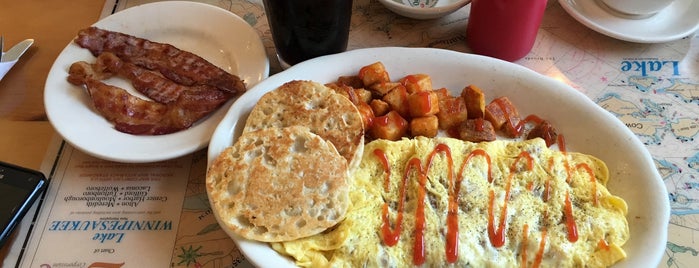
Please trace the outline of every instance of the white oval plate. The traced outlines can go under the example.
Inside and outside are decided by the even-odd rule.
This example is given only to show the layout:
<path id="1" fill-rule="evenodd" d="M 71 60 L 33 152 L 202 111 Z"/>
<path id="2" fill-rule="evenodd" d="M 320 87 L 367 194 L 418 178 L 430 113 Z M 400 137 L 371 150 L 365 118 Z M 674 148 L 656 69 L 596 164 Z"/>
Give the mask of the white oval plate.
<path id="1" fill-rule="evenodd" d="M 352 51 L 313 59 L 296 65 L 285 71 L 269 77 L 240 97 L 228 112 L 214 133 L 208 151 L 209 164 L 223 150 L 232 144 L 240 134 L 250 111 L 262 95 L 291 80 L 306 79 L 324 83 L 335 81 L 340 75 L 356 75 L 360 67 L 379 61 L 384 64 L 393 81 L 408 74 L 423 73 L 431 76 L 434 88 L 446 87 L 456 96 L 468 84 L 475 84 L 484 90 L 488 100 L 501 96 L 507 96 L 515 104 L 522 115 L 535 114 L 549 120 L 565 137 L 569 150 L 581 152 L 597 156 L 607 163 L 611 176 L 608 186 L 612 193 L 626 199 L 629 207 L 627 218 L 629 222 L 631 236 L 624 248 L 628 255 L 627 259 L 619 263 L 614 267 L 643 267 L 659 263 L 666 245 L 670 208 L 665 186 L 648 151 L 638 139 L 623 123 L 579 92 L 559 81 L 546 77 L 524 67 L 507 62 L 487 57 L 444 50 L 424 48 L 372 48 Z M 292 267 L 293 263 L 275 252 L 267 244 L 246 240 L 229 233 L 241 250 L 253 264 L 263 267 Z"/>
<path id="2" fill-rule="evenodd" d="M 671 41 L 683 38 L 699 30 L 699 0 L 677 0 L 658 13 L 650 17 L 639 19 L 633 19 L 617 16 L 611 13 L 608 7 L 602 7 L 600 3 L 596 0 L 558 0 L 562 7 L 574 18 L 584 25 L 602 34 L 618 39 L 626 41 L 642 43 L 659 43 Z"/>
<path id="3" fill-rule="evenodd" d="M 78 149 L 93 156 L 111 161 L 137 163 L 158 161 L 178 157 L 205 147 L 208 143 L 215 128 L 233 102 L 232 100 L 212 114 L 196 123 L 191 128 L 167 135 L 141 136 L 123 133 L 114 129 L 113 125 L 95 111 L 85 90 L 66 81 L 69 66 L 76 61 L 94 62 L 95 57 L 86 49 L 80 47 L 71 41 L 59 55 L 51 68 L 45 85 L 44 100 L 47 116 L 58 133 L 69 143 Z M 171 44 L 179 48 L 196 54 L 229 72 L 238 75 L 250 88 L 269 75 L 269 64 L 263 44 L 257 32 L 243 20 L 231 12 L 211 5 L 189 2 L 169 1 L 136 6 L 111 15 L 93 25 L 98 27 L 125 33 L 158 42 Z M 139 95 L 127 81 L 119 78 L 111 78 L 106 83 L 122 87 L 136 95 Z"/>

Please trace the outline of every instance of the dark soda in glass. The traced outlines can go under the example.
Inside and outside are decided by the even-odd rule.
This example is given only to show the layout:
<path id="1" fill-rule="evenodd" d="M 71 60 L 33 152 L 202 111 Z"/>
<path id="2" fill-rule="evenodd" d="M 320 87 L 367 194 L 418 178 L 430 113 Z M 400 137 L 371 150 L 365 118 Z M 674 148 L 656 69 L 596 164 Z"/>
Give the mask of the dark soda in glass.
<path id="1" fill-rule="evenodd" d="M 282 65 L 289 66 L 315 57 L 346 51 L 349 33 L 352 5 L 352 0 L 263 0 L 264 6 L 275 46 Z"/>

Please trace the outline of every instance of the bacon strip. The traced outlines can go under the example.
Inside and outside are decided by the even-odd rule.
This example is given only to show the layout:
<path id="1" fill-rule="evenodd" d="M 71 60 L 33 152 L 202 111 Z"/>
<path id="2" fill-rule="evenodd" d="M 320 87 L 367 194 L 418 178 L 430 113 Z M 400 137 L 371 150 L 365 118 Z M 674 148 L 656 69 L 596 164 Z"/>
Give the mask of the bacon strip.
<path id="1" fill-rule="evenodd" d="M 135 89 L 155 101 L 161 103 L 170 103 L 176 100 L 184 91 L 197 92 L 201 94 L 215 94 L 220 95 L 220 93 L 210 92 L 208 91 L 219 91 L 216 88 L 204 85 L 192 86 L 184 86 L 174 82 L 164 77 L 157 72 L 145 69 L 128 62 L 124 62 L 115 55 L 108 52 L 106 52 L 99 55 L 92 67 L 98 74 L 94 75 L 103 79 L 111 77 L 111 75 L 118 75 L 130 80 Z M 228 95 L 232 96 L 232 94 L 226 93 Z"/>
<path id="2" fill-rule="evenodd" d="M 97 64 L 92 65 L 86 62 L 76 62 L 70 66 L 68 81 L 74 84 L 86 87 L 95 108 L 104 118 L 115 124 L 115 129 L 122 132 L 139 135 L 159 135 L 172 133 L 191 127 L 195 122 L 209 114 L 232 97 L 232 94 L 212 88 L 205 90 L 201 88 L 181 88 L 175 98 L 169 102 L 163 103 L 141 99 L 118 87 L 105 84 L 99 80 L 109 77 L 114 74 L 109 72 L 106 66 Z"/>
<path id="3" fill-rule="evenodd" d="M 117 32 L 101 29 L 94 26 L 80 30 L 74 41 L 80 46 L 89 50 L 96 57 L 104 52 L 114 53 L 120 59 L 151 70 L 156 70 L 169 79 L 186 86 L 207 85 L 236 95 L 240 94 L 246 90 L 244 82 L 238 77 L 229 73 L 194 54 L 177 48 L 169 44 L 159 43 Z"/>

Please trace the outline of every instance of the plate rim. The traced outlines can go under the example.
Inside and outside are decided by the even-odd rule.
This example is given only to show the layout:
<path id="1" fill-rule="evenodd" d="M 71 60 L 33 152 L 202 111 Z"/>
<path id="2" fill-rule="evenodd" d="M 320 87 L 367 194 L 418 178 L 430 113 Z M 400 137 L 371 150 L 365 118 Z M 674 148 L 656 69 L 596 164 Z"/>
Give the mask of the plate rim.
<path id="1" fill-rule="evenodd" d="M 620 131 L 625 137 L 626 141 L 640 149 L 641 155 L 633 156 L 637 161 L 651 165 L 648 170 L 652 179 L 649 183 L 667 193 L 666 187 L 659 173 L 655 167 L 649 151 L 640 141 L 637 136 L 615 117 L 588 98 L 587 96 L 561 81 L 545 76 L 523 66 L 500 60 L 483 56 L 442 49 L 427 48 L 381 47 L 351 50 L 343 53 L 316 58 L 296 65 L 282 72 L 271 76 L 244 94 L 229 110 L 225 117 L 216 129 L 210 143 L 207 158 L 209 167 L 213 159 L 226 147 L 219 144 L 219 139 L 228 138 L 229 144 L 232 144 L 235 137 L 225 135 L 235 135 L 236 128 L 240 128 L 239 124 L 245 124 L 237 117 L 250 111 L 238 111 L 243 104 L 250 108 L 255 104 L 245 103 L 251 98 L 256 98 L 273 89 L 274 85 L 280 85 L 287 80 L 289 74 L 308 73 L 307 68 L 316 65 L 340 62 L 342 58 L 350 58 L 354 61 L 365 58 L 365 54 L 378 55 L 390 55 L 394 53 L 407 58 L 412 55 L 433 53 L 434 55 L 455 57 L 460 60 L 486 61 L 498 67 L 504 67 L 508 71 L 515 71 L 527 75 L 543 84 L 565 90 L 562 94 L 566 97 L 581 98 L 584 105 L 594 110 L 597 115 L 606 119 L 605 123 L 613 122 L 615 130 Z M 278 254 L 273 258 L 255 258 L 258 250 L 264 251 L 271 250 L 267 244 L 242 239 L 227 229 L 221 228 L 232 238 L 249 261 L 258 266 L 274 265 L 274 266 L 294 264 L 289 259 Z M 668 198 L 660 198 L 655 205 L 662 210 L 659 214 L 661 221 L 655 221 L 653 227 L 662 230 L 654 238 L 662 242 L 652 246 L 650 254 L 637 257 L 642 258 L 640 264 L 647 264 L 647 261 L 659 263 L 664 253 L 670 214 L 670 206 Z M 631 263 L 626 259 L 613 267 L 634 267 L 639 261 Z M 219 224 L 222 220 L 214 213 Z M 627 220 L 633 216 L 627 214 Z M 365 66 L 372 62 L 364 62 Z M 265 261 L 273 261 L 271 264 Z M 209 197 L 210 203 L 213 198 Z M 616 196 L 619 191 L 615 191 Z"/>
<path id="2" fill-rule="evenodd" d="M 95 112 L 86 96 L 68 97 L 59 94 L 76 95 L 69 91 L 78 87 L 66 82 L 67 68 L 63 66 L 79 60 L 95 59 L 88 51 L 77 46 L 72 38 L 59 54 L 50 68 L 44 87 L 44 104 L 47 117 L 56 132 L 69 144 L 87 154 L 105 160 L 127 163 L 143 163 L 161 161 L 176 158 L 206 147 L 218 122 L 209 122 L 213 120 L 221 120 L 236 98 L 230 100 L 221 107 L 188 129 L 165 135 L 132 135 L 120 132 L 113 128 L 113 125 Z M 105 17 L 90 25 L 138 36 L 165 30 L 167 25 L 183 27 L 190 21 L 197 27 L 192 18 L 174 22 L 164 18 L 171 15 L 170 11 L 188 10 L 197 17 L 213 21 L 224 21 L 229 24 L 227 28 L 239 30 L 245 39 L 238 41 L 245 44 L 241 53 L 230 47 L 220 52 L 230 53 L 232 66 L 251 61 L 255 64 L 238 67 L 236 74 L 245 80 L 248 89 L 269 76 L 270 64 L 265 48 L 259 35 L 247 22 L 234 13 L 214 5 L 187 1 L 166 1 L 143 4 L 125 9 Z M 95 120 L 103 120 L 110 129 L 102 131 L 119 139 L 132 142 L 131 146 L 124 144 L 105 145 L 98 148 L 92 142 L 86 141 L 85 136 L 92 134 L 95 130 L 74 129 L 59 120 L 67 116 L 60 111 L 64 105 L 76 103 L 87 105 L 92 114 L 78 115 L 72 114 L 70 118 L 89 118 Z M 150 27 L 135 27 L 125 20 L 153 9 L 161 10 L 150 15 L 144 21 L 153 23 Z M 129 150 L 112 150 L 116 146 L 127 146 Z M 219 39 L 224 39 L 220 33 Z M 178 46 L 177 42 L 171 44 Z"/>
<path id="3" fill-rule="evenodd" d="M 677 40 L 684 38 L 699 30 L 699 17 L 698 15 L 694 26 L 683 28 L 683 30 L 660 36 L 636 36 L 623 32 L 618 28 L 619 22 L 628 26 L 630 26 L 651 20 L 660 15 L 672 18 L 680 18 L 684 16 L 668 14 L 680 9 L 683 4 L 689 3 L 689 6 L 694 8 L 688 10 L 699 10 L 699 1 L 693 0 L 679 0 L 675 1 L 664 10 L 652 17 L 639 19 L 628 19 L 613 15 L 604 8 L 599 5 L 598 0 L 558 0 L 559 3 L 568 14 L 576 20 L 587 27 L 597 32 L 619 40 L 641 43 L 660 43 Z M 596 12 L 595 15 L 580 9 L 581 5 L 594 8 Z M 604 14 L 604 18 L 613 19 L 615 23 L 595 20 L 603 18 L 596 13 Z M 682 19 L 674 19 L 675 23 Z"/>

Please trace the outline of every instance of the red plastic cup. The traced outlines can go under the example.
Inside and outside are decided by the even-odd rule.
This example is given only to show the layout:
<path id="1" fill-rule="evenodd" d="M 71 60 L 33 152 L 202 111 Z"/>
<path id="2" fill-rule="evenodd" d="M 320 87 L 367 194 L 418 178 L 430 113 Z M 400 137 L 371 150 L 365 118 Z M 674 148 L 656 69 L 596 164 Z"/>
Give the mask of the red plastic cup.
<path id="1" fill-rule="evenodd" d="M 508 61 L 514 61 L 520 59 L 530 52 L 534 44 L 547 2 L 547 0 L 472 0 L 470 7 L 470 14 L 467 27 L 467 43 L 474 53 L 493 57 Z"/>

